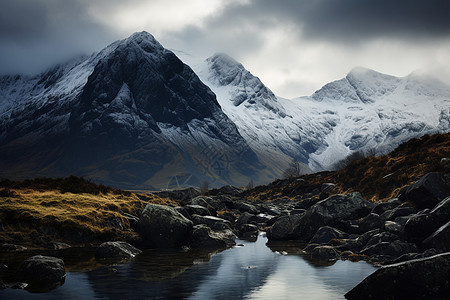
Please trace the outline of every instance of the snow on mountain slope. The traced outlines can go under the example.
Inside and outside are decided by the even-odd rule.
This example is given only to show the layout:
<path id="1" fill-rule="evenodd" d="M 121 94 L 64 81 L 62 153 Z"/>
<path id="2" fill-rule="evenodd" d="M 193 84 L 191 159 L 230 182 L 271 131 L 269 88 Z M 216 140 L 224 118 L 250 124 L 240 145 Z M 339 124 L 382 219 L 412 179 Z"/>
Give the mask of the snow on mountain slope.
<path id="1" fill-rule="evenodd" d="M 450 88 L 438 80 L 413 73 L 403 78 L 382 74 L 372 70 L 360 67 L 353 69 L 345 78 L 329 83 L 309 97 L 302 97 L 290 100 L 277 97 L 254 76 L 241 65 L 225 55 L 220 54 L 202 61 L 180 52 L 181 58 L 187 62 L 207 85 L 214 91 L 223 110 L 238 126 L 239 131 L 265 164 L 274 167 L 278 166 L 279 176 L 292 157 L 306 164 L 313 170 L 331 169 L 336 162 L 356 151 L 368 151 L 382 154 L 392 150 L 401 143 L 409 139 L 429 133 L 450 131 Z"/>
<path id="2" fill-rule="evenodd" d="M 0 101 L 0 176 L 12 178 L 40 176 L 64 176 L 75 174 L 116 186 L 158 188 L 167 187 L 171 177 L 188 173 L 197 186 L 206 180 L 215 185 L 231 184 L 244 186 L 252 179 L 258 183 L 269 181 L 270 172 L 261 171 L 264 167 L 239 133 L 234 123 L 224 114 L 211 90 L 201 82 L 192 70 L 146 32 L 140 32 L 112 44 L 97 54 L 56 67 L 43 74 L 31 78 L 19 77 L 5 77 L 1 78 Z"/>

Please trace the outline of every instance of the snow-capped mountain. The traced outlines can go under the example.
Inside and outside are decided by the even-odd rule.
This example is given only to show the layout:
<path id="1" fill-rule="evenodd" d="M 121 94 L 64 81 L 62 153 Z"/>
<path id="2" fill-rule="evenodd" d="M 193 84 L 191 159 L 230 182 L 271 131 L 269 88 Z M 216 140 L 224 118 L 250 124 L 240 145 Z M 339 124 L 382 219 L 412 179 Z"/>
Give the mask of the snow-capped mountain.
<path id="1" fill-rule="evenodd" d="M 259 182 L 269 180 L 256 156 L 239 133 L 234 123 L 224 114 L 211 90 L 201 82 L 194 72 L 170 51 L 164 48 L 149 33 L 141 32 L 114 43 L 97 54 L 55 68 L 35 77 L 5 77 L 1 78 L 0 113 L 1 132 L 0 137 L 0 169 L 3 177 L 55 176 L 80 175 L 102 182 L 129 187 L 163 187 L 170 184 L 170 178 L 199 185 L 205 180 L 216 185 L 230 184 L 241 185 L 248 183 L 251 178 Z"/>
<path id="2" fill-rule="evenodd" d="M 256 77 L 234 60 L 222 54 L 215 55 L 203 61 L 194 59 L 188 55 L 180 53 L 181 57 L 188 63 L 205 83 L 214 91 L 223 110 L 237 126 L 240 133 L 244 137 L 263 163 L 281 172 L 292 157 L 300 161 L 315 171 L 332 168 L 335 163 L 355 151 L 374 152 L 378 154 L 385 153 L 392 150 L 401 143 L 415 137 L 430 133 L 450 131 L 449 121 L 450 115 L 450 88 L 436 79 L 415 74 L 402 78 L 382 74 L 372 70 L 359 67 L 352 70 L 345 78 L 329 83 L 309 97 L 302 97 L 290 100 L 277 97 Z"/>
<path id="3" fill-rule="evenodd" d="M 244 66 L 225 54 L 217 54 L 205 60 L 195 58 L 183 52 L 174 53 L 166 49 L 150 34 L 141 32 L 114 43 L 99 52 L 55 67 L 37 76 L 0 76 L 0 177 L 13 178 L 79 175 L 104 183 L 127 188 L 160 188 L 191 185 L 199 186 L 205 180 L 215 185 L 231 184 L 241 186 L 252 180 L 257 184 L 266 183 L 281 176 L 293 158 L 303 163 L 302 171 L 329 169 L 338 161 L 355 151 L 388 152 L 404 141 L 429 133 L 450 131 L 450 87 L 435 79 L 414 73 L 402 78 L 394 77 L 363 68 L 355 68 L 344 78 L 327 84 L 311 96 L 289 99 L 278 97 Z"/>

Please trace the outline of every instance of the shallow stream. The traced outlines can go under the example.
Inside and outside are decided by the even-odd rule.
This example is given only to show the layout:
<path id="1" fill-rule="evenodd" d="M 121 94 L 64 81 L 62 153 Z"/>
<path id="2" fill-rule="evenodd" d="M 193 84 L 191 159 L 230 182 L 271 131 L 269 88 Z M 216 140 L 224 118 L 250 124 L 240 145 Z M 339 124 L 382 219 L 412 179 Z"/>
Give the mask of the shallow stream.
<path id="1" fill-rule="evenodd" d="M 110 265 L 98 264 L 93 257 L 94 251 L 75 249 L 55 253 L 65 261 L 67 274 L 65 283 L 56 289 L 46 293 L 31 293 L 27 291 L 8 288 L 0 292 L 0 299 L 344 299 L 344 294 L 377 269 L 371 265 L 364 262 L 337 261 L 331 263 L 312 260 L 298 253 L 298 245 L 283 243 L 267 245 L 267 238 L 261 233 L 256 242 L 237 240 L 239 246 L 217 253 L 208 253 L 173 251 L 147 250 L 128 262 Z M 10 266 L 11 272 L 18 263 L 28 257 L 19 257 L 14 253 L 14 262 L 11 255 L 0 255 L 1 261 Z"/>

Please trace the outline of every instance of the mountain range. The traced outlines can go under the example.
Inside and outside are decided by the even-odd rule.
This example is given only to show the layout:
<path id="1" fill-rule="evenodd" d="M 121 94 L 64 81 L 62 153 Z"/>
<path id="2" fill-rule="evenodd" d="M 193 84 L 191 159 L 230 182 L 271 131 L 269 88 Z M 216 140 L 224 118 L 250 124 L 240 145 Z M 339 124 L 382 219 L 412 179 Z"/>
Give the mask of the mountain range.
<path id="1" fill-rule="evenodd" d="M 402 142 L 425 134 L 450 131 L 450 87 L 433 78 L 413 73 L 406 77 L 398 78 L 359 67 L 354 69 L 344 78 L 327 84 L 310 96 L 291 99 L 278 97 L 244 66 L 225 54 L 216 54 L 203 61 L 185 53 L 166 49 L 148 32 L 138 32 L 126 39 L 115 42 L 98 53 L 76 59 L 35 76 L 8 75 L 0 77 L 0 177 L 19 179 L 41 176 L 65 176 L 73 174 L 118 187 L 133 189 L 156 189 L 187 186 L 199 186 L 206 182 L 213 186 L 228 184 L 242 186 L 253 180 L 256 184 L 266 183 L 280 177 L 293 158 L 301 163 L 303 172 L 317 171 L 332 168 L 335 162 L 356 151 L 370 151 L 377 154 L 389 152 Z"/>

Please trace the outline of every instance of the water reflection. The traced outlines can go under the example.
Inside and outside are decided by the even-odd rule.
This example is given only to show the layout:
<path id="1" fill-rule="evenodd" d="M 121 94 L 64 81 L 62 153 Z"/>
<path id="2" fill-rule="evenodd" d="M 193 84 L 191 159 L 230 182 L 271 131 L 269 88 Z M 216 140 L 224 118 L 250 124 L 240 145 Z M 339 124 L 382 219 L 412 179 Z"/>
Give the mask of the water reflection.
<path id="1" fill-rule="evenodd" d="M 313 262 L 305 260 L 298 252 L 299 245 L 279 244 L 270 248 L 266 246 L 267 240 L 266 236 L 260 236 L 256 242 L 236 241 L 244 246 L 232 248 L 216 254 L 196 252 L 158 251 L 145 251 L 133 260 L 126 263 L 101 267 L 91 271 L 75 272 L 68 272 L 65 284 L 57 289 L 45 294 L 31 294 L 26 291 L 8 289 L 0 292 L 0 298 L 9 299 L 31 298 L 36 299 L 78 299 L 83 298 L 114 299 L 271 299 L 343 299 L 343 295 L 365 277 L 374 271 L 374 267 L 363 262 L 353 263 L 346 261 L 337 261 L 332 267 L 316 266 Z M 276 254 L 286 251 L 288 255 Z"/>

